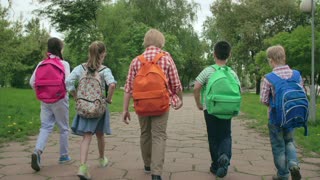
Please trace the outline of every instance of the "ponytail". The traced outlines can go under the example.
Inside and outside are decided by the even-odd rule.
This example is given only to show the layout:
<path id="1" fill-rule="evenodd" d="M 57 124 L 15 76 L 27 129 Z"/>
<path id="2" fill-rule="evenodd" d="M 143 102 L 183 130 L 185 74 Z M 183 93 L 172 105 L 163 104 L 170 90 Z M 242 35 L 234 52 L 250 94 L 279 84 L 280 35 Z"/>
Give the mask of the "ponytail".
<path id="1" fill-rule="evenodd" d="M 102 52 L 103 54 L 106 50 L 104 43 L 100 41 L 94 41 L 89 47 L 89 55 L 87 65 L 87 69 L 88 67 L 89 72 L 93 72 L 99 69 L 102 63 L 102 59 L 100 59 Z"/>

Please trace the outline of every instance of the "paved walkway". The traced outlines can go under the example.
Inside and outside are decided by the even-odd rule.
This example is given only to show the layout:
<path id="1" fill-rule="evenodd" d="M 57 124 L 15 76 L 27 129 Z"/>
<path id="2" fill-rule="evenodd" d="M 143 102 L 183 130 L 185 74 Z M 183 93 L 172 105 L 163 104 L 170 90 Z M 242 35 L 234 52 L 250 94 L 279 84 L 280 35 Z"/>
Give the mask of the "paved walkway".
<path id="1" fill-rule="evenodd" d="M 163 177 L 164 180 L 212 180 L 216 178 L 209 171 L 210 159 L 206 134 L 206 130 L 202 112 L 197 110 L 192 96 L 188 95 L 184 97 L 184 107 L 177 111 L 171 111 L 167 132 L 168 136 L 166 154 Z M 71 135 L 70 140 L 70 150 L 73 161 L 67 165 L 59 165 L 57 162 L 59 156 L 58 152 L 59 146 L 58 142 L 59 136 L 55 132 L 51 137 L 46 149 L 42 157 L 42 169 L 38 172 L 34 172 L 30 166 L 30 156 L 35 144 L 36 137 L 31 137 L 29 141 L 22 143 L 17 142 L 6 144 L 0 148 L 0 180 L 77 180 L 76 171 L 77 173 L 79 162 L 79 145 L 81 137 Z M 126 125 L 122 122 L 119 114 L 112 114 L 112 122 L 113 135 L 106 136 L 106 154 L 110 160 L 110 164 L 105 168 L 99 168 L 97 160 L 98 155 L 96 141 L 92 141 L 89 154 L 89 161 L 90 171 L 94 180 L 151 180 L 150 175 L 145 175 L 142 169 L 143 165 L 141 157 L 139 145 L 139 127 L 137 119 L 132 112 L 133 118 L 130 125 Z M 249 129 L 245 126 L 246 122 L 241 116 L 233 120 L 232 130 L 233 132 L 233 156 L 228 175 L 223 179 L 230 180 L 269 180 L 275 172 L 270 146 L 268 138 L 260 135 L 252 129 Z M 316 158 L 303 158 L 299 152 L 303 179 L 314 180 L 320 180 L 320 157 Z"/>

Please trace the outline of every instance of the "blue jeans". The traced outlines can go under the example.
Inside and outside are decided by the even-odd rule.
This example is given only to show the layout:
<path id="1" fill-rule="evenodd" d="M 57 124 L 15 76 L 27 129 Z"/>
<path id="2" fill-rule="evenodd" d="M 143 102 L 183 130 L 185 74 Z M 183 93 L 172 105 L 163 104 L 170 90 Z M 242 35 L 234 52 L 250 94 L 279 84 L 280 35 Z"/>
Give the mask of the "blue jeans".
<path id="1" fill-rule="evenodd" d="M 217 162 L 220 156 L 224 154 L 228 157 L 229 161 L 228 165 L 229 163 L 230 165 L 230 161 L 232 154 L 231 150 L 232 146 L 231 127 L 231 119 L 225 120 L 227 119 L 220 119 L 215 116 L 208 114 L 207 110 L 204 110 L 204 115 L 206 123 L 209 144 L 209 148 L 212 161 L 211 167 L 215 170 L 217 170 L 218 166 L 218 162 Z"/>
<path id="2" fill-rule="evenodd" d="M 298 162 L 295 145 L 294 142 L 294 130 L 292 130 L 288 132 L 279 127 L 277 127 L 269 123 L 268 125 L 269 131 L 270 140 L 271 144 L 274 161 L 274 163 L 277 169 L 277 173 L 278 177 L 285 179 L 288 179 L 289 175 L 289 169 L 293 166 L 298 166 Z"/>

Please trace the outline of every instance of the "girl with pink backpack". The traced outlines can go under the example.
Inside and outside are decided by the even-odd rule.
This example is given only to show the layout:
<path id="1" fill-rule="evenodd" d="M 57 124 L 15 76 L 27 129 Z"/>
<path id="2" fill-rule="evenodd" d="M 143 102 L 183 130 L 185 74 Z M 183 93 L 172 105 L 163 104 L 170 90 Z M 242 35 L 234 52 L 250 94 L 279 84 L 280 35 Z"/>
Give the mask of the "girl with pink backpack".
<path id="1" fill-rule="evenodd" d="M 31 157 L 31 167 L 36 171 L 40 171 L 40 162 L 41 156 L 46 146 L 49 137 L 56 123 L 60 130 L 60 154 L 59 163 L 61 164 L 71 161 L 68 150 L 69 142 L 68 144 L 69 132 L 69 101 L 65 83 L 66 78 L 70 73 L 70 67 L 68 62 L 63 60 L 62 54 L 63 42 L 57 38 L 50 38 L 48 41 L 48 48 L 47 57 L 37 65 L 30 79 L 30 84 L 36 93 L 37 99 L 41 101 L 41 110 L 40 114 L 41 122 L 41 126 L 36 145 Z"/>

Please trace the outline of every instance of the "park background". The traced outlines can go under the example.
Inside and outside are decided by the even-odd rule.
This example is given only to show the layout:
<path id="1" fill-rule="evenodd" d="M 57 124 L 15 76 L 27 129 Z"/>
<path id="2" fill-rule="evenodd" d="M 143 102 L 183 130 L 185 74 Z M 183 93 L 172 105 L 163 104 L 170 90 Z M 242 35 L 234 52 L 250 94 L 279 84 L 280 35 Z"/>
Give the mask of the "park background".
<path id="1" fill-rule="evenodd" d="M 79 0 L 75 1 L 55 0 L 33 0 L 42 5 L 32 13 L 36 15 L 28 21 L 20 19 L 13 19 L 9 17 L 12 3 L 16 3 L 20 0 L 8 0 L 6 6 L 0 3 L 0 142 L 15 141 L 24 141 L 28 136 L 37 134 L 40 125 L 39 112 L 41 107 L 28 83 L 31 75 L 36 65 L 44 58 L 47 40 L 50 36 L 50 31 L 42 26 L 40 17 L 47 19 L 56 31 L 63 34 L 65 46 L 63 55 L 73 68 L 78 64 L 86 61 L 88 45 L 95 40 L 101 40 L 106 44 L 108 53 L 104 64 L 111 68 L 114 75 L 118 82 L 118 86 L 113 103 L 110 108 L 113 113 L 121 112 L 123 91 L 119 88 L 124 85 L 129 65 L 133 58 L 143 52 L 142 42 L 145 32 L 150 28 L 157 28 L 165 34 L 166 40 L 165 50 L 170 52 L 175 62 L 186 93 L 190 93 L 194 79 L 203 68 L 213 63 L 212 50 L 215 42 L 219 40 L 227 40 L 233 46 L 232 55 L 228 63 L 237 73 L 242 84 L 243 94 L 242 111 L 248 120 L 248 126 L 256 129 L 263 134 L 267 134 L 267 108 L 259 103 L 260 84 L 264 74 L 272 70 L 266 60 L 265 50 L 269 45 L 282 44 L 286 49 L 288 66 L 301 71 L 307 90 L 311 81 L 311 14 L 301 12 L 299 8 L 300 0 L 271 0 L 267 1 L 253 0 L 226 0 L 210 1 L 210 15 L 205 18 L 200 34 L 193 26 L 197 18 L 197 12 L 201 10 L 200 5 L 194 1 L 180 0 L 119 0 L 115 1 L 105 0 Z M 303 130 L 299 129 L 297 135 L 297 143 L 304 151 L 305 155 L 312 156 L 318 156 L 320 152 L 320 114 L 317 110 L 316 120 L 309 122 L 310 134 L 307 138 L 303 136 Z M 316 48 L 315 54 L 316 60 L 315 72 L 316 92 L 317 98 L 319 94 L 320 75 L 320 67 L 319 62 L 320 48 Z M 316 46 L 320 44 L 320 31 L 319 0 L 316 1 L 315 27 Z M 70 98 L 70 122 L 74 114 L 74 102 Z M 319 98 L 316 105 L 319 106 Z"/>

